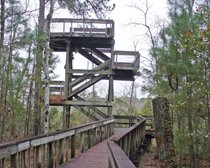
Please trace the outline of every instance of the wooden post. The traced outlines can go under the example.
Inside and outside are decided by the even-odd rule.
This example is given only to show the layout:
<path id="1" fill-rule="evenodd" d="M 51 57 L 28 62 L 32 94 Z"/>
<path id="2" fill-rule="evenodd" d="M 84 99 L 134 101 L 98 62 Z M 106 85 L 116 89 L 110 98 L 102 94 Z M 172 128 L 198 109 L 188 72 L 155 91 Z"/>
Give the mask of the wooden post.
<path id="1" fill-rule="evenodd" d="M 19 160 L 20 164 L 20 167 L 22 168 L 26 168 L 27 167 L 26 164 L 26 151 L 27 153 L 26 149 L 25 151 L 20 152 L 20 162 Z"/>
<path id="2" fill-rule="evenodd" d="M 113 102 L 114 96 L 114 89 L 113 85 L 114 83 L 114 79 L 113 75 L 110 75 L 109 78 L 109 82 L 108 97 L 108 102 Z M 112 72 L 112 70 L 114 66 L 114 48 L 112 45 L 111 52 L 111 63 L 109 68 Z M 108 107 L 108 116 L 112 116 L 112 107 Z"/>
<path id="3" fill-rule="evenodd" d="M 40 151 L 41 146 L 36 146 L 38 147 L 34 147 L 34 167 L 37 168 L 41 168 L 41 149 Z"/>
<path id="4" fill-rule="evenodd" d="M 63 164 L 64 160 L 64 145 L 63 144 L 64 140 L 62 139 L 60 140 L 59 141 L 59 165 Z"/>
<path id="5" fill-rule="evenodd" d="M 5 164 L 4 165 L 5 162 L 5 158 L 2 158 L 0 161 L 0 166 L 1 168 L 5 168 L 5 165 L 4 167 Z"/>
<path id="6" fill-rule="evenodd" d="M 70 154 L 70 147 L 71 149 L 70 141 L 70 137 L 68 137 L 64 140 L 66 140 L 66 144 L 65 153 L 66 157 L 65 155 L 66 159 L 66 162 L 70 161 L 70 157 L 71 159 Z"/>
<path id="7" fill-rule="evenodd" d="M 80 152 L 83 153 L 84 151 L 84 141 L 85 133 L 80 133 Z"/>
<path id="8" fill-rule="evenodd" d="M 17 168 L 17 154 L 13 154 L 12 156 L 11 154 L 11 167 L 13 168 Z"/>
<path id="9" fill-rule="evenodd" d="M 71 75 L 73 74 L 69 73 L 70 69 L 72 69 L 73 62 L 72 64 L 73 59 L 73 55 L 70 44 L 71 44 L 69 40 L 67 42 L 66 54 L 66 58 L 65 73 L 65 84 L 64 91 L 65 101 L 67 100 L 70 93 L 71 93 L 72 89 L 70 86 L 70 83 L 72 79 Z M 70 111 L 71 109 L 69 105 L 65 105 L 64 108 L 64 128 L 70 128 Z M 73 98 L 69 99 L 72 100 L 72 99 Z"/>
<path id="10" fill-rule="evenodd" d="M 92 137 L 91 139 L 92 135 L 92 130 L 88 130 L 87 134 L 88 144 L 88 149 L 91 148 L 92 144 Z"/>
<path id="11" fill-rule="evenodd" d="M 175 152 L 173 140 L 173 133 L 171 119 L 169 109 L 169 103 L 167 99 L 166 98 L 158 97 L 154 99 L 153 98 L 152 104 L 153 102 L 153 111 L 154 115 L 155 129 L 156 133 L 155 133 L 157 145 L 157 155 L 161 163 L 161 167 L 166 168 L 164 167 L 169 167 L 173 168 L 177 167 L 176 162 L 175 156 Z"/>
<path id="12" fill-rule="evenodd" d="M 46 165 L 47 163 L 47 168 L 53 168 L 53 161 L 54 163 L 53 158 L 53 143 L 49 143 L 45 145 L 47 145 L 47 162 Z"/>
<path id="13" fill-rule="evenodd" d="M 76 135 L 72 135 L 71 138 L 71 158 L 74 158 L 75 157 L 76 147 Z"/>

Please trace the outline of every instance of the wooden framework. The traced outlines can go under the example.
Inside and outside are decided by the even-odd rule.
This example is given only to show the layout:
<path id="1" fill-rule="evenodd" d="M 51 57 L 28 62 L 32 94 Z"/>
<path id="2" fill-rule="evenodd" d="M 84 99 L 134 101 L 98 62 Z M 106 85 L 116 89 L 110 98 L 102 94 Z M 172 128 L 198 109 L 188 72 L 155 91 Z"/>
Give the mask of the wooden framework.
<path id="1" fill-rule="evenodd" d="M 134 80 L 134 77 L 139 68 L 139 53 L 131 51 L 114 51 L 114 20 L 78 19 L 53 19 L 51 24 L 50 47 L 55 52 L 66 52 L 65 81 L 63 85 L 58 88 L 55 82 L 50 91 L 55 91 L 62 90 L 64 93 L 64 99 L 63 103 L 59 102 L 58 104 L 49 102 L 52 105 L 64 106 L 64 112 L 65 113 L 64 126 L 69 127 L 70 110 L 72 106 L 80 110 L 96 121 L 112 116 L 112 104 L 114 95 L 113 80 Z M 107 98 L 106 102 L 84 100 L 79 94 L 101 80 L 109 80 Z M 73 58 L 74 56 L 74 52 L 77 52 L 95 65 L 95 68 L 90 70 L 82 69 L 74 69 Z M 97 107 L 107 107 L 107 112 L 102 111 Z M 93 112 L 91 113 L 83 107 L 89 107 Z M 129 57 L 131 61 L 126 61 Z"/>

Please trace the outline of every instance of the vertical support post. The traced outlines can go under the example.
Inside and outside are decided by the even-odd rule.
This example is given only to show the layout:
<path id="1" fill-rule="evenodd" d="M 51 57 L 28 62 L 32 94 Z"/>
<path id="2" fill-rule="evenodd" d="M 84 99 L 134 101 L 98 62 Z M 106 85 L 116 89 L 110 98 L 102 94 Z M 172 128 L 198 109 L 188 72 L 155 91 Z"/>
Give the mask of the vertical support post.
<path id="1" fill-rule="evenodd" d="M 53 150 L 52 149 L 53 143 L 49 143 L 45 145 L 47 145 L 47 162 L 46 165 L 47 163 L 47 168 L 53 168 Z"/>
<path id="2" fill-rule="evenodd" d="M 84 141 L 85 133 L 81 132 L 80 135 L 80 152 L 83 153 L 84 151 Z"/>
<path id="3" fill-rule="evenodd" d="M 60 140 L 59 141 L 59 165 L 63 164 L 64 160 L 64 145 L 63 144 L 64 140 L 62 139 Z"/>
<path id="4" fill-rule="evenodd" d="M 87 134 L 88 144 L 88 149 L 90 149 L 92 145 L 91 140 L 92 142 L 91 136 L 92 138 L 92 130 L 88 130 Z"/>
<path id="5" fill-rule="evenodd" d="M 20 164 L 20 167 L 22 168 L 26 168 L 27 167 L 26 164 L 26 151 L 27 153 L 26 149 L 25 151 L 20 152 L 20 162 L 19 160 Z"/>
<path id="6" fill-rule="evenodd" d="M 13 168 L 17 168 L 17 154 L 13 154 L 12 156 L 11 154 L 11 167 Z"/>
<path id="7" fill-rule="evenodd" d="M 76 135 L 72 135 L 71 138 L 71 158 L 74 158 L 75 157 L 76 147 Z"/>
<path id="8" fill-rule="evenodd" d="M 66 162 L 70 161 L 70 157 L 71 159 L 70 154 L 70 147 L 71 149 L 70 145 L 71 147 L 70 142 L 70 137 L 68 137 L 65 139 L 66 143 L 65 152 L 66 158 Z"/>
<path id="9" fill-rule="evenodd" d="M 4 167 L 5 164 L 4 165 L 5 162 L 5 158 L 2 158 L 0 161 L 0 166 L 1 168 L 5 168 L 5 165 Z"/>
<path id="10" fill-rule="evenodd" d="M 67 44 L 66 51 L 66 57 L 65 74 L 65 85 L 64 90 L 65 102 L 68 98 L 68 96 L 72 90 L 71 86 L 70 88 L 70 83 L 72 79 L 71 75 L 73 74 L 69 73 L 70 69 L 72 69 L 73 62 L 72 64 L 73 59 L 73 55 L 70 44 L 70 42 L 68 39 L 66 46 Z M 65 105 L 64 108 L 64 128 L 70 128 L 70 113 L 71 107 L 69 105 Z M 72 100 L 72 99 L 73 98 L 69 99 Z"/>
<path id="11" fill-rule="evenodd" d="M 41 149 L 40 151 L 41 146 L 36 146 L 38 147 L 34 147 L 34 167 L 37 168 L 41 168 Z"/>
<path id="12" fill-rule="evenodd" d="M 114 79 L 113 75 L 110 75 L 109 77 L 109 81 L 108 96 L 108 102 L 113 102 L 114 96 L 114 89 L 113 85 L 114 83 Z M 114 66 L 114 46 L 112 46 L 111 49 L 111 63 L 109 67 L 110 71 L 112 71 Z M 112 107 L 108 107 L 108 116 L 112 116 Z"/>

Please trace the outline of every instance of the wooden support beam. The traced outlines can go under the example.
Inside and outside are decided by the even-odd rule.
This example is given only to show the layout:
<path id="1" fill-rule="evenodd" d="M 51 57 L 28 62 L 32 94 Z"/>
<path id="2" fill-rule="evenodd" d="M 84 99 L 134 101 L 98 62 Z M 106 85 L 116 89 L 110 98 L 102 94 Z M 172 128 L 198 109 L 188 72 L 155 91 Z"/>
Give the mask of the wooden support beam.
<path id="1" fill-rule="evenodd" d="M 92 49 L 92 50 L 94 53 L 95 54 L 100 58 L 105 61 L 109 60 L 110 58 L 102 52 L 100 50 L 96 49 Z"/>
<path id="2" fill-rule="evenodd" d="M 47 168 L 53 168 L 54 157 L 53 156 L 53 143 L 52 142 L 45 145 L 47 145 L 47 162 L 46 165 L 47 163 Z"/>
<path id="3" fill-rule="evenodd" d="M 70 44 L 71 44 L 69 40 L 67 42 L 66 54 L 66 58 L 65 75 L 65 83 L 64 92 L 65 100 L 69 99 L 68 98 L 69 93 L 72 91 L 72 87 L 70 86 L 69 85 L 72 80 L 72 74 L 70 74 L 66 71 L 70 71 L 68 70 L 73 69 L 73 55 L 72 50 Z M 67 105 L 64 108 L 64 128 L 69 128 L 70 126 L 70 113 L 71 107 Z M 69 98 L 70 101 L 73 98 Z"/>
<path id="4" fill-rule="evenodd" d="M 65 101 L 65 105 L 76 106 L 89 106 L 104 107 L 112 107 L 113 103 L 112 105 L 112 102 L 108 102 L 96 101 L 77 101 L 73 100 L 71 101 Z"/>
<path id="5" fill-rule="evenodd" d="M 108 97 L 108 102 L 113 102 L 114 100 L 113 101 L 114 97 L 114 89 L 113 85 L 114 79 L 112 75 L 111 74 L 109 81 Z M 108 109 L 108 116 L 112 116 L 112 107 L 111 105 Z"/>
<path id="6" fill-rule="evenodd" d="M 96 77 L 95 77 L 89 81 L 78 88 L 72 91 L 68 97 L 68 101 L 70 99 L 77 94 L 78 94 L 86 89 L 99 81 L 104 78 L 105 75 L 100 75 Z"/>
<path id="7" fill-rule="evenodd" d="M 83 113 L 87 116 L 91 118 L 93 121 L 97 121 L 100 120 L 100 117 L 95 117 L 97 116 L 93 115 L 88 111 L 83 108 L 84 107 L 78 106 L 74 106 L 74 107 Z"/>
<path id="8" fill-rule="evenodd" d="M 72 69 L 68 71 L 67 72 L 67 73 L 71 73 L 71 74 L 75 73 L 86 74 L 96 75 L 97 74 L 101 74 L 105 75 L 116 74 L 115 72 L 108 70 L 93 70 L 95 69 L 91 70 L 77 69 Z"/>
<path id="9" fill-rule="evenodd" d="M 50 86 L 50 92 L 64 92 L 64 87 L 62 86 L 58 87 L 60 86 Z"/>
<path id="10" fill-rule="evenodd" d="M 104 118 L 108 118 L 108 116 L 100 110 L 94 106 L 90 106 L 90 107 L 92 110 L 103 118 L 106 119 Z M 81 97 L 77 95 L 74 96 L 77 100 L 82 101 L 87 101 Z"/>
<path id="11" fill-rule="evenodd" d="M 50 81 L 50 85 L 60 85 L 62 86 L 66 83 L 63 81 Z"/>
<path id="12" fill-rule="evenodd" d="M 74 158 L 75 157 L 76 149 L 76 135 L 72 135 L 71 138 L 71 158 Z"/>
<path id="13" fill-rule="evenodd" d="M 58 142 L 59 146 L 58 144 L 59 148 L 59 159 L 58 157 L 59 161 L 59 165 L 63 164 L 64 162 L 64 139 L 60 139 Z"/>
<path id="14" fill-rule="evenodd" d="M 97 65 L 100 65 L 102 62 L 90 54 L 85 50 L 83 49 L 79 49 L 79 53 L 89 60 L 93 63 Z"/>
<path id="15" fill-rule="evenodd" d="M 18 167 L 17 162 L 17 154 L 13 154 L 12 156 L 11 154 L 11 167 L 13 168 L 17 168 Z"/>
<path id="16" fill-rule="evenodd" d="M 81 76 L 70 83 L 70 86 L 73 87 L 77 85 L 87 79 L 91 77 L 91 74 L 85 74 Z M 110 61 L 110 60 L 107 61 L 101 64 L 92 70 L 105 70 L 109 67 Z"/>

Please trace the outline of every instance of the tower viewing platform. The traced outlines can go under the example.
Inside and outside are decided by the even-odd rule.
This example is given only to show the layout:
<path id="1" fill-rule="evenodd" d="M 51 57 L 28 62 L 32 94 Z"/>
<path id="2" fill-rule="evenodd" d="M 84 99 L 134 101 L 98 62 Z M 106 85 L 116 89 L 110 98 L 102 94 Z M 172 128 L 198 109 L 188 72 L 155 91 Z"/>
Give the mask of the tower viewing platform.
<path id="1" fill-rule="evenodd" d="M 57 51 L 64 52 L 66 51 L 67 40 L 71 40 L 71 46 L 74 48 L 82 47 L 95 48 L 99 47 L 100 48 L 109 48 L 114 45 L 114 21 L 112 20 L 87 19 L 71 19 L 59 18 L 57 19 L 52 19 L 51 28 L 51 37 L 50 42 L 51 40 L 50 46 L 53 51 Z"/>

